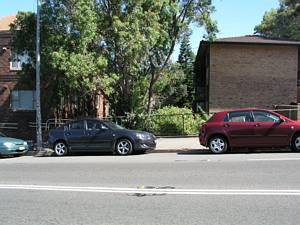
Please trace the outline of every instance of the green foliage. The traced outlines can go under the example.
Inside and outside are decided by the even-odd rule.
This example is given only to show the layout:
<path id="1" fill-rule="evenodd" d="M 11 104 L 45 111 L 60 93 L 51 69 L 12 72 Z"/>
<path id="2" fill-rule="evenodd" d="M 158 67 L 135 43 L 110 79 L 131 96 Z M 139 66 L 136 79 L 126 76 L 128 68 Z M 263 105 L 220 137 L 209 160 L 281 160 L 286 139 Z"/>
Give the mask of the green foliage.
<path id="1" fill-rule="evenodd" d="M 168 106 L 163 108 L 155 110 L 152 115 L 149 115 L 145 121 L 144 128 L 146 128 L 150 131 L 156 134 L 163 135 L 186 135 L 197 134 L 199 129 L 199 125 L 206 121 L 203 116 L 198 115 L 193 113 L 189 108 L 181 108 L 172 106 Z"/>
<path id="2" fill-rule="evenodd" d="M 178 62 L 185 76 L 183 81 L 183 85 L 185 85 L 187 90 L 187 96 L 182 96 L 181 100 L 176 104 L 180 107 L 181 107 L 185 106 L 191 108 L 194 101 L 194 94 L 195 96 L 194 87 L 194 67 L 195 55 L 192 50 L 191 48 L 189 38 L 190 40 L 190 35 L 189 33 L 184 36 L 184 37 L 181 43 L 180 49 L 180 53 L 178 57 Z"/>
<path id="3" fill-rule="evenodd" d="M 255 27 L 255 32 L 262 35 L 273 38 L 287 38 L 291 39 L 300 40 L 300 4 L 299 0 L 281 0 L 280 7 L 277 9 L 273 9 L 268 12 L 266 12 L 260 25 Z"/>
<path id="4" fill-rule="evenodd" d="M 115 92 L 112 93 L 111 98 L 112 107 L 116 115 L 125 115 L 126 112 L 133 113 L 142 113 L 146 111 L 149 113 L 157 101 L 156 97 L 162 95 L 157 91 L 156 83 L 161 82 L 166 79 L 162 79 L 167 73 L 167 69 L 170 65 L 170 58 L 174 50 L 175 44 L 179 42 L 182 37 L 188 30 L 189 25 L 194 22 L 206 27 L 208 32 L 207 38 L 214 36 L 216 30 L 215 22 L 210 19 L 210 15 L 214 10 L 210 0 L 184 0 L 178 1 L 158 0 L 130 0 L 124 1 L 119 0 L 115 1 L 98 1 L 99 32 L 104 38 L 102 46 L 108 61 L 107 73 L 117 74 L 119 78 L 115 86 Z"/>
<path id="5" fill-rule="evenodd" d="M 210 16 L 214 9 L 210 0 L 159 0 L 107 0 L 103 1 L 85 0 L 44 0 L 41 9 L 41 74 L 44 117 L 58 110 L 62 113 L 65 106 L 72 105 L 76 106 L 70 116 L 78 116 L 91 113 L 93 93 L 100 88 L 108 95 L 111 106 L 111 113 L 115 115 L 125 115 L 129 113 L 149 113 L 154 106 L 161 103 L 155 99 L 162 95 L 161 91 L 166 89 L 167 83 L 171 80 L 179 84 L 182 80 L 182 68 L 177 71 L 171 66 L 170 59 L 176 45 L 186 34 L 191 23 L 197 23 L 207 29 L 207 38 L 213 38 L 217 30 L 214 22 Z M 29 54 L 31 60 L 20 74 L 24 85 L 34 86 L 35 56 L 35 31 L 36 15 L 32 13 L 18 12 L 16 24 L 12 28 L 14 35 L 13 48 L 20 53 L 25 52 Z M 188 94 L 188 88 L 183 92 Z"/>

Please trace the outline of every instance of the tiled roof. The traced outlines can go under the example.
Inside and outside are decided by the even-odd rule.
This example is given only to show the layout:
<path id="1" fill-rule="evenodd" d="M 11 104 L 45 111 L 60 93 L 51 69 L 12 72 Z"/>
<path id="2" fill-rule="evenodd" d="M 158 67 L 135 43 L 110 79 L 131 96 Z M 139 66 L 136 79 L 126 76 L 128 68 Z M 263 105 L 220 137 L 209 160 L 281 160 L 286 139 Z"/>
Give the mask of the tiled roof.
<path id="1" fill-rule="evenodd" d="M 289 40 L 283 39 L 279 39 L 267 38 L 262 36 L 254 35 L 248 35 L 246 36 L 235 37 L 221 38 L 216 40 L 215 43 L 232 43 L 251 44 L 273 44 L 294 45 L 300 45 L 300 41 Z"/>
<path id="2" fill-rule="evenodd" d="M 1 31 L 6 30 L 10 30 L 10 26 L 9 25 L 14 22 L 14 21 L 16 18 L 16 16 L 15 15 L 11 15 L 11 16 L 0 17 L 0 31 L 3 30 Z"/>

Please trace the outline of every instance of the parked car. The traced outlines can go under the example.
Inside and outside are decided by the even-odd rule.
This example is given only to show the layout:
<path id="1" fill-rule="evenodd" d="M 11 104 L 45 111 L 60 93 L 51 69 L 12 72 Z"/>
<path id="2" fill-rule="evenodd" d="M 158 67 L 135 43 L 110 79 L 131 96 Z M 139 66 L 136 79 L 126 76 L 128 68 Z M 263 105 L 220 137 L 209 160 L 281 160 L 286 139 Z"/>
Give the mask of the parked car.
<path id="1" fill-rule="evenodd" d="M 25 154 L 29 149 L 27 142 L 23 140 L 19 139 L 12 138 L 8 137 L 4 134 L 0 132 L 0 156 L 9 155 L 19 156 Z"/>
<path id="2" fill-rule="evenodd" d="M 254 109 L 241 109 L 216 113 L 204 124 L 200 127 L 199 140 L 201 144 L 209 148 L 212 152 L 217 154 L 224 153 L 230 148 L 241 148 L 245 147 L 249 148 L 266 147 L 290 147 L 295 151 L 300 152 L 300 122 L 294 121 L 280 114 L 267 110 L 252 108 Z"/>
<path id="3" fill-rule="evenodd" d="M 119 155 L 128 155 L 134 152 L 144 152 L 147 150 L 154 150 L 156 147 L 156 137 L 152 134 L 147 132 L 130 130 L 124 128 L 111 122 L 95 119 L 84 119 L 71 122 L 49 132 L 48 141 L 49 145 L 53 148 L 56 155 L 59 156 L 64 156 L 71 152 L 84 151 L 111 151 Z"/>

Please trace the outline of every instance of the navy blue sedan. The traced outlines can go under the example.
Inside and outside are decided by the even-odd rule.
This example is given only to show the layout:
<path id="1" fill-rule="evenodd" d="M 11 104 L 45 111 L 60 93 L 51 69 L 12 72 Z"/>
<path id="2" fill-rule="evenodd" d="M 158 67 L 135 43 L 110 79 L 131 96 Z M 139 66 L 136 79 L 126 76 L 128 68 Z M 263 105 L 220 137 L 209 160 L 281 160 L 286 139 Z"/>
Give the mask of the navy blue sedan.
<path id="1" fill-rule="evenodd" d="M 129 130 L 110 122 L 97 119 L 83 119 L 81 120 L 73 121 L 53 130 L 49 131 L 48 143 L 53 149 L 57 156 L 64 156 L 72 152 L 87 151 L 91 152 L 94 151 L 111 151 L 116 154 L 121 155 L 128 155 L 134 152 L 144 152 L 148 150 L 154 150 L 156 147 L 156 137 L 151 133 L 140 131 Z"/>

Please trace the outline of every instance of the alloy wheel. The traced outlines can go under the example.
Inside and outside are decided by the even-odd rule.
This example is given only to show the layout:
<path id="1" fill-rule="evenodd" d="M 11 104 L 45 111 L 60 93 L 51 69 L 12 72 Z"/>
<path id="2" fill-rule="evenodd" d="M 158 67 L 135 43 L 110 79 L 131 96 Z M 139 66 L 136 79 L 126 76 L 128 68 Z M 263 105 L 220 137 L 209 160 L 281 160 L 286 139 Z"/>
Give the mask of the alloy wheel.
<path id="1" fill-rule="evenodd" d="M 60 142 L 56 144 L 54 150 L 56 155 L 59 156 L 63 156 L 67 154 L 67 148 L 66 144 L 65 144 L 61 142 Z"/>
<path id="2" fill-rule="evenodd" d="M 131 153 L 132 149 L 132 145 L 130 141 L 126 140 L 120 140 L 117 145 L 116 149 L 118 154 L 121 155 L 127 155 Z"/>

